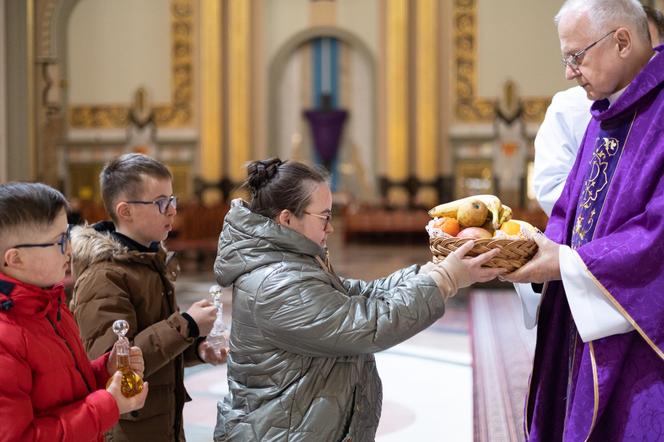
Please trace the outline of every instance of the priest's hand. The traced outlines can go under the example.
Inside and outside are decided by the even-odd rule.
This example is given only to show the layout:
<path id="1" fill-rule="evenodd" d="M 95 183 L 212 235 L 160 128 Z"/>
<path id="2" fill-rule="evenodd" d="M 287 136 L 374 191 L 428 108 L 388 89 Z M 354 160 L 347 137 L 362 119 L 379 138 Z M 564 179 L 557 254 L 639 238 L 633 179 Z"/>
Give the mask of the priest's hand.
<path id="1" fill-rule="evenodd" d="M 532 259 L 520 268 L 509 274 L 502 276 L 501 279 L 514 283 L 542 283 L 553 280 L 561 280 L 559 261 L 559 251 L 560 245 L 546 238 L 543 234 L 538 234 L 533 237 L 538 246 L 538 251 Z"/>

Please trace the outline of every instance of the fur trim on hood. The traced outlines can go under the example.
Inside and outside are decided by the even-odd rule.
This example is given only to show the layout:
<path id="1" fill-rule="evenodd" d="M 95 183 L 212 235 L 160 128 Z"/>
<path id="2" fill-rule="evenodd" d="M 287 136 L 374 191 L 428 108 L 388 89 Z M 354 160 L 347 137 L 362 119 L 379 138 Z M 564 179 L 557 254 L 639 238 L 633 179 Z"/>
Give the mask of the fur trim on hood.
<path id="1" fill-rule="evenodd" d="M 77 226 L 72 229 L 71 234 L 72 258 L 72 276 L 76 279 L 86 269 L 94 263 L 105 261 L 110 261 L 114 256 L 123 255 L 128 253 L 128 249 L 112 237 L 110 231 L 97 231 L 93 226 Z"/>

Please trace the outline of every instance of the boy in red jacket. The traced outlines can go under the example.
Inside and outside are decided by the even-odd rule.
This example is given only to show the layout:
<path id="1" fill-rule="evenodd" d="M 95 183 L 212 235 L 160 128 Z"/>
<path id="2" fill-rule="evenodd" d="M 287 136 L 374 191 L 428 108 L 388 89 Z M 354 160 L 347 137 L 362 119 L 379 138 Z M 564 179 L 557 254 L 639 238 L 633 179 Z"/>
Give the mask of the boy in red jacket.
<path id="1" fill-rule="evenodd" d="M 121 394 L 121 376 L 117 369 L 115 349 L 92 362 L 88 361 L 79 336 L 79 331 L 70 312 L 63 303 L 65 297 L 62 283 L 70 261 L 69 233 L 66 215 L 67 202 L 61 193 L 45 185 L 36 183 L 7 183 L 0 186 L 0 441 L 89 441 L 102 440 L 102 433 L 117 423 L 120 414 L 141 408 L 147 395 L 147 383 L 141 394 L 128 399 Z M 131 367 L 142 375 L 144 363 L 140 349 L 131 347 Z M 109 386 L 105 387 L 111 373 L 115 373 Z"/>

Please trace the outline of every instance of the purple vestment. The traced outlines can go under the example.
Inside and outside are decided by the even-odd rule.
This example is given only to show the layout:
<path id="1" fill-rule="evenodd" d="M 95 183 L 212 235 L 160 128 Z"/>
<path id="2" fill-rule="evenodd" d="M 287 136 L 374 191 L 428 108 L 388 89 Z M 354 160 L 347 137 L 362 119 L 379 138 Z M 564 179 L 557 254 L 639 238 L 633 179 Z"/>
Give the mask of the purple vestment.
<path id="1" fill-rule="evenodd" d="M 584 343 L 578 336 L 561 281 L 551 282 L 544 293 L 539 311 L 537 345 L 526 408 L 526 433 L 530 441 L 621 441 L 626 440 L 651 441 L 664 440 L 664 53 L 658 52 L 609 108 L 607 99 L 596 102 L 591 111 L 593 116 L 562 194 L 555 206 L 545 234 L 555 242 L 572 246 L 579 254 L 596 283 L 608 299 L 628 320 L 636 330 Z"/>

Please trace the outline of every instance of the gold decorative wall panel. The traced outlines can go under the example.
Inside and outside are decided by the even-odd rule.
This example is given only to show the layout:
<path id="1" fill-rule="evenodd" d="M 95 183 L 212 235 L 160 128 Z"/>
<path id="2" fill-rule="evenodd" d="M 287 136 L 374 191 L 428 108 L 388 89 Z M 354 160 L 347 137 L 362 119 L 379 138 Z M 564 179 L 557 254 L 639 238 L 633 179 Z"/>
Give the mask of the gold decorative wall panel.
<path id="1" fill-rule="evenodd" d="M 409 175 L 409 160 L 407 144 L 409 131 L 408 104 L 407 94 L 408 78 L 407 48 L 408 42 L 408 5 L 406 0 L 388 0 L 386 7 L 386 90 L 387 156 L 387 178 L 392 181 L 404 181 Z M 408 196 L 403 188 L 394 188 L 389 191 L 388 197 L 391 203 L 400 205 L 407 202 Z"/>
<path id="2" fill-rule="evenodd" d="M 215 1 L 204 1 L 200 3 L 201 37 L 201 64 L 200 68 L 201 78 L 201 142 L 200 151 L 201 159 L 200 166 L 202 178 L 209 182 L 217 182 L 222 178 L 223 162 L 222 135 L 224 128 L 224 121 L 222 111 L 222 95 L 221 91 L 222 81 L 222 12 L 221 2 Z"/>
<path id="3" fill-rule="evenodd" d="M 192 0 L 171 0 L 170 6 L 171 18 L 171 77 L 172 101 L 168 104 L 155 105 L 156 124 L 160 127 L 184 127 L 190 124 L 192 119 L 193 75 L 193 7 Z M 88 105 L 71 107 L 69 113 L 69 126 L 73 128 L 124 128 L 128 123 L 129 103 L 112 105 Z"/>
<path id="4" fill-rule="evenodd" d="M 454 57 L 456 81 L 455 94 L 456 94 L 455 113 L 457 119 L 463 122 L 484 122 L 493 121 L 495 117 L 494 109 L 495 99 L 482 98 L 477 96 L 477 0 L 454 0 L 454 13 L 453 20 L 454 32 L 453 36 L 455 53 Z M 542 122 L 547 107 L 550 101 L 549 97 L 523 97 L 524 117 L 525 121 Z"/>
<path id="5" fill-rule="evenodd" d="M 432 181 L 438 176 L 438 114 L 438 85 L 440 80 L 438 70 L 438 36 L 437 32 L 439 24 L 438 0 L 419 0 L 416 6 L 416 99 L 416 120 L 415 124 L 416 136 L 416 175 L 419 180 Z M 420 189 L 418 200 L 429 205 L 436 204 L 436 192 L 430 188 Z"/>
<path id="6" fill-rule="evenodd" d="M 246 178 L 245 165 L 249 158 L 250 139 L 249 124 L 249 113 L 251 100 L 250 87 L 251 78 L 250 59 L 251 2 L 247 0 L 229 0 L 228 5 L 229 46 L 228 61 L 228 89 L 229 105 L 228 120 L 229 124 L 228 169 L 228 175 L 234 183 L 238 183 Z"/>

